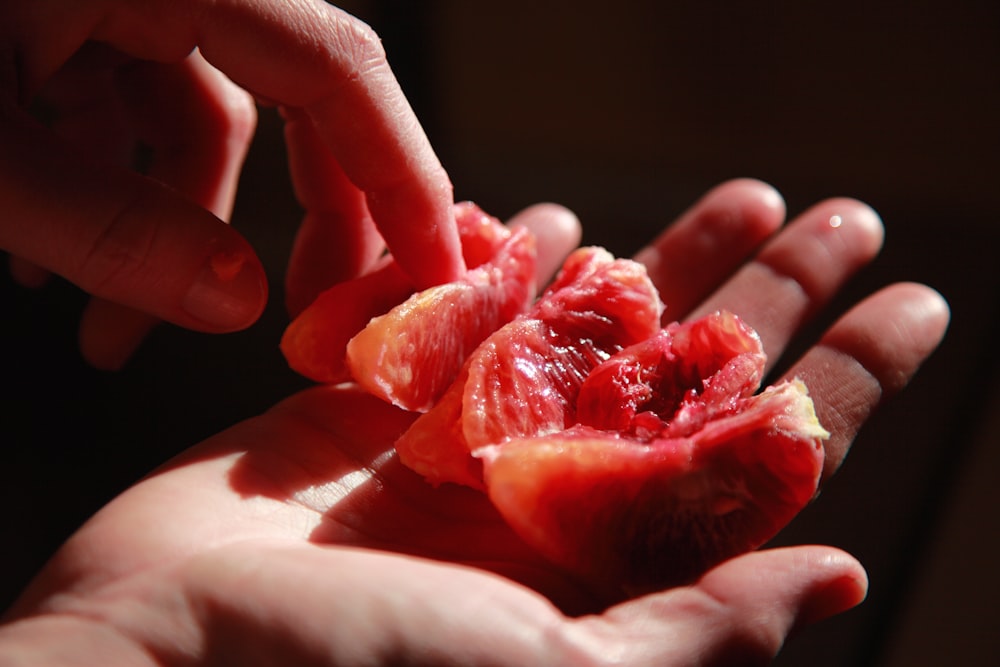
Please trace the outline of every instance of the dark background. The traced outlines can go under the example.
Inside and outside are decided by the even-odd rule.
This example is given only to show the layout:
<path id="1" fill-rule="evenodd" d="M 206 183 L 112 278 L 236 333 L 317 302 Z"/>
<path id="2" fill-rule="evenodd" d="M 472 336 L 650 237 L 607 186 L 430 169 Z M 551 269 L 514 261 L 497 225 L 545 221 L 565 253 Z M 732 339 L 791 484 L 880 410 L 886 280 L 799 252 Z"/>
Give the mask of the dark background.
<path id="1" fill-rule="evenodd" d="M 860 608 L 793 637 L 777 663 L 810 666 L 997 664 L 1000 654 L 995 639 L 1000 578 L 996 572 L 998 495 L 992 487 L 1000 464 L 1000 399 L 996 354 L 1000 323 L 1000 233 L 996 201 L 1000 139 L 1000 2 L 971 0 L 863 3 L 587 1 L 478 3 L 359 1 L 340 5 L 372 24 L 382 37 L 394 68 L 454 182 L 457 197 L 472 199 L 502 218 L 537 200 L 557 201 L 575 209 L 585 224 L 585 242 L 602 244 L 620 255 L 632 252 L 708 188 L 731 177 L 754 176 L 781 189 L 793 214 L 826 196 L 853 195 L 877 208 L 887 227 L 886 247 L 879 259 L 852 282 L 830 314 L 891 281 L 916 279 L 940 289 L 953 308 L 949 338 L 903 395 L 886 407 L 862 434 L 843 469 L 780 541 L 832 543 L 857 555 L 871 572 L 871 596 Z M 102 504 L 165 458 L 305 385 L 286 368 L 276 346 L 285 322 L 279 280 L 300 212 L 289 190 L 278 119 L 264 109 L 233 220 L 250 237 L 268 266 L 274 296 L 262 320 L 247 332 L 216 338 L 161 326 L 124 371 L 111 375 L 86 368 L 76 351 L 75 326 L 85 298 L 59 280 L 34 293 L 0 277 L 2 366 L 7 390 L 1 406 L 0 560 L 8 574 L 0 580 L 0 604 L 6 605 L 62 540 Z"/>

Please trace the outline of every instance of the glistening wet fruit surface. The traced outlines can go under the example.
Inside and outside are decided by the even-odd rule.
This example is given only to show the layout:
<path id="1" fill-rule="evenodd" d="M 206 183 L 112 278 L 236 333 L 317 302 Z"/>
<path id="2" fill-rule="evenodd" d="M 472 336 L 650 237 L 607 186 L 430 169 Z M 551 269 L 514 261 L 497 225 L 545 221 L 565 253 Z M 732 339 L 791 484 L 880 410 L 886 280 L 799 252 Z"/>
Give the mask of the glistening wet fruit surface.
<path id="1" fill-rule="evenodd" d="M 722 560 L 757 547 L 775 535 L 815 494 L 822 466 L 825 431 L 818 423 L 805 385 L 794 380 L 758 392 L 766 363 L 759 337 L 734 314 L 721 312 L 698 320 L 661 327 L 662 304 L 643 267 L 594 247 L 572 253 L 554 282 L 530 307 L 529 273 L 517 235 L 498 234 L 482 245 L 489 253 L 464 280 L 417 294 L 382 318 L 377 318 L 347 346 L 347 363 L 359 384 L 392 403 L 425 413 L 395 443 L 401 461 L 434 484 L 457 483 L 484 490 L 510 526 L 549 560 L 578 574 L 599 593 L 612 597 L 688 582 Z M 426 351 L 442 339 L 446 355 Z M 476 316 L 486 311 L 488 325 Z"/>
<path id="2" fill-rule="evenodd" d="M 634 594 L 690 581 L 713 565 L 765 543 L 813 498 L 822 466 L 824 430 L 818 425 L 803 384 L 791 381 L 746 399 L 708 420 L 685 436 L 653 436 L 643 425 L 639 440 L 579 425 L 550 436 L 514 439 L 476 452 L 485 462 L 485 480 L 490 498 L 518 533 L 553 561 L 570 568 L 609 594 L 619 585 Z"/>
<path id="3" fill-rule="evenodd" d="M 395 444 L 402 461 L 434 483 L 455 482 L 482 489 L 481 463 L 471 454 L 477 448 L 517 437 L 559 432 L 575 423 L 576 392 L 592 369 L 623 348 L 646 338 L 657 331 L 662 310 L 655 289 L 641 266 L 631 261 L 617 259 L 598 248 L 583 248 L 570 255 L 558 277 L 529 311 L 490 335 L 467 359 L 460 374 L 439 403 L 417 421 Z"/>

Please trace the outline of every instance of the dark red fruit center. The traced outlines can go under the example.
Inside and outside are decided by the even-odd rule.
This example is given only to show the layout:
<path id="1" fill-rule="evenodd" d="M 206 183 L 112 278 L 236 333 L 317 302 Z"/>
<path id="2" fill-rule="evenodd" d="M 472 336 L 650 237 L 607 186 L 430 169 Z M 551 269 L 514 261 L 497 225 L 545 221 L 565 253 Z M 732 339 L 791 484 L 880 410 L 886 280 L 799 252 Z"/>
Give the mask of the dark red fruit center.
<path id="1" fill-rule="evenodd" d="M 581 387 L 577 403 L 577 421 L 582 425 L 605 431 L 615 432 L 629 439 L 647 443 L 657 439 L 686 437 L 696 432 L 710 420 L 736 411 L 742 399 L 751 394 L 759 384 L 764 358 L 754 336 L 720 336 L 728 345 L 719 345 L 719 340 L 707 340 L 700 322 L 692 326 L 675 324 L 664 329 L 652 338 L 624 350 L 593 370 Z"/>

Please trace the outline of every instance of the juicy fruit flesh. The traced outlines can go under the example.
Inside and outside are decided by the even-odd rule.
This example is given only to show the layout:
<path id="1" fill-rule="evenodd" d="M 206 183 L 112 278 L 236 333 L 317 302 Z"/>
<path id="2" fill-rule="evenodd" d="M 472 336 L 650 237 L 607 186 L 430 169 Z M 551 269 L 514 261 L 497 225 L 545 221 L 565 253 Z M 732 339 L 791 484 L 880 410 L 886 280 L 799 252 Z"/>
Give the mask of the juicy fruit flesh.
<path id="1" fill-rule="evenodd" d="M 558 432 L 573 424 L 576 393 L 590 371 L 620 349 L 653 334 L 658 329 L 662 308 L 652 284 L 637 263 L 614 259 L 603 249 L 583 248 L 570 255 L 566 268 L 529 311 L 493 333 L 467 358 L 460 376 L 434 408 L 424 415 L 395 443 L 402 462 L 435 484 L 453 482 L 483 489 L 481 466 L 472 453 L 476 448 L 515 437 Z"/>
<path id="2" fill-rule="evenodd" d="M 580 425 L 557 435 L 511 441 L 481 450 L 489 496 L 508 522 L 544 555 L 595 582 L 616 582 L 634 593 L 687 582 L 726 558 L 756 548 L 794 517 L 814 494 L 824 455 L 820 440 L 826 433 L 819 427 L 801 382 L 788 382 L 747 400 L 756 404 L 718 420 L 690 436 L 654 439 L 643 444 Z"/>
<path id="3" fill-rule="evenodd" d="M 415 294 L 384 315 L 375 318 L 346 344 L 347 365 L 356 381 L 369 392 L 407 410 L 421 412 L 429 410 L 454 379 L 466 358 L 493 331 L 527 309 L 534 298 L 535 251 L 533 238 L 523 228 L 509 235 L 497 249 L 493 258 L 468 272 L 460 281 L 434 287 Z M 413 326 L 416 318 L 428 319 L 434 326 Z"/>
<path id="4" fill-rule="evenodd" d="M 778 533 L 815 495 L 824 457 L 821 441 L 829 435 L 819 424 L 803 382 L 788 381 L 757 394 L 766 361 L 758 336 L 733 314 L 721 312 L 685 324 L 673 323 L 644 340 L 624 348 L 593 368 L 584 380 L 575 399 L 575 422 L 558 432 L 520 433 L 472 452 L 484 463 L 484 488 L 507 522 L 542 554 L 600 586 L 609 581 L 634 593 L 687 582 L 726 558 L 756 548 Z"/>
<path id="5" fill-rule="evenodd" d="M 443 290 L 457 293 L 456 301 L 465 300 L 467 312 L 475 313 L 483 298 L 492 300 L 492 315 L 497 321 L 480 323 L 481 338 L 528 305 L 534 296 L 534 239 L 525 233 L 512 240 L 517 235 L 470 202 L 455 204 L 455 215 L 460 235 L 464 260 L 469 271 L 462 281 L 415 295 L 413 284 L 388 255 L 376 270 L 327 289 L 288 326 L 281 340 L 281 349 L 292 370 L 318 382 L 335 383 L 353 379 L 347 361 L 347 347 L 350 340 L 368 327 L 372 318 L 384 317 L 409 298 L 423 298 L 424 306 L 408 309 L 417 316 L 427 310 L 426 303 L 434 292 Z M 368 337 L 376 348 L 393 340 L 405 327 L 397 316 L 396 331 L 383 329 L 381 336 L 369 329 Z M 403 373 L 397 365 L 407 362 L 412 370 L 417 364 L 389 354 L 379 365 L 385 373 Z M 377 385 L 369 376 L 375 366 L 358 361 L 362 365 L 353 376 Z M 469 317 L 461 323 L 465 338 L 471 338 Z M 478 291 L 480 295 L 469 297 L 468 291 Z M 424 349 L 415 345 L 414 350 Z"/>
<path id="6" fill-rule="evenodd" d="M 478 226 L 466 224 L 463 236 L 470 271 L 463 280 L 414 295 L 372 321 L 346 345 L 346 364 L 359 384 L 391 403 L 423 413 L 395 444 L 401 461 L 433 484 L 455 482 L 485 491 L 512 529 L 550 560 L 582 576 L 591 586 L 612 596 L 687 582 L 724 559 L 758 547 L 779 531 L 815 495 L 823 460 L 822 440 L 829 436 L 818 422 L 805 386 L 796 379 L 759 392 L 766 361 L 758 336 L 734 314 L 721 312 L 690 322 L 659 325 L 663 306 L 643 267 L 593 247 L 573 252 L 552 284 L 533 304 L 533 252 L 477 209 L 465 210 L 467 224 L 476 211 Z"/>
<path id="7" fill-rule="evenodd" d="M 599 429 L 619 432 L 639 441 L 647 441 L 657 437 L 677 437 L 689 435 L 710 420 L 737 410 L 738 400 L 752 394 L 760 385 L 766 360 L 761 343 L 756 334 L 732 314 L 723 312 L 711 315 L 687 324 L 672 323 L 653 336 L 623 351 L 594 370 L 581 388 L 577 404 L 579 423 Z"/>

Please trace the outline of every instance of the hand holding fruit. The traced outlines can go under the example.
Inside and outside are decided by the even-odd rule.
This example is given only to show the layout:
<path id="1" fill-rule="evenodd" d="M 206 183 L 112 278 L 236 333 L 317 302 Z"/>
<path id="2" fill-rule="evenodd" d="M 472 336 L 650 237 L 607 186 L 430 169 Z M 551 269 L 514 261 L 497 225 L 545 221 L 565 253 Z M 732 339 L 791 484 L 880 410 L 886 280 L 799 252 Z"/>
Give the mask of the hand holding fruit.
<path id="1" fill-rule="evenodd" d="M 267 291 L 263 270 L 251 246 L 226 224 L 256 117 L 252 96 L 283 108 L 293 181 L 306 214 L 287 278 L 289 305 L 309 303 L 319 288 L 367 269 L 383 250 L 380 231 L 409 275 L 423 286 L 454 278 L 463 270 L 451 213 L 451 186 L 391 72 L 377 37 L 359 21 L 319 0 L 247 2 L 232 1 L 10 2 L 0 12 L 0 198 L 5 216 L 0 228 L 0 249 L 10 252 L 14 274 L 25 284 L 39 284 L 49 272 L 56 272 L 95 296 L 80 323 L 82 353 L 97 367 L 116 367 L 124 361 L 157 318 L 200 331 L 221 332 L 245 328 L 261 314 Z"/>
<path id="2" fill-rule="evenodd" d="M 414 421 L 412 415 L 349 387 L 322 386 L 294 395 L 266 413 L 207 440 L 115 500 L 71 539 L 10 612 L 0 634 L 0 655 L 19 657 L 23 664 L 69 664 L 85 655 L 103 655 L 106 661 L 133 664 L 412 664 L 571 665 L 613 662 L 632 665 L 765 664 L 793 628 L 845 610 L 862 600 L 867 582 L 861 564 L 837 549 L 814 546 L 752 552 L 723 562 L 690 585 L 654 592 L 607 607 L 586 581 L 550 565 L 518 539 L 482 493 L 454 485 L 432 486 L 398 462 L 391 442 Z M 818 312 L 848 276 L 875 256 L 883 231 L 876 214 L 856 201 L 841 199 L 819 203 L 781 230 L 784 208 L 774 190 L 754 181 L 735 181 L 714 189 L 640 254 L 674 319 L 686 320 L 718 310 L 734 311 L 759 332 L 771 367 L 806 319 Z M 820 420 L 829 431 L 824 479 L 833 473 L 873 408 L 903 386 L 939 342 L 947 325 L 948 307 L 936 293 L 921 285 L 901 284 L 888 287 L 848 310 L 788 372 L 808 383 Z M 519 220 L 548 238 L 539 243 L 541 274 L 548 275 L 576 243 L 571 217 L 550 207 L 530 210 Z"/>

